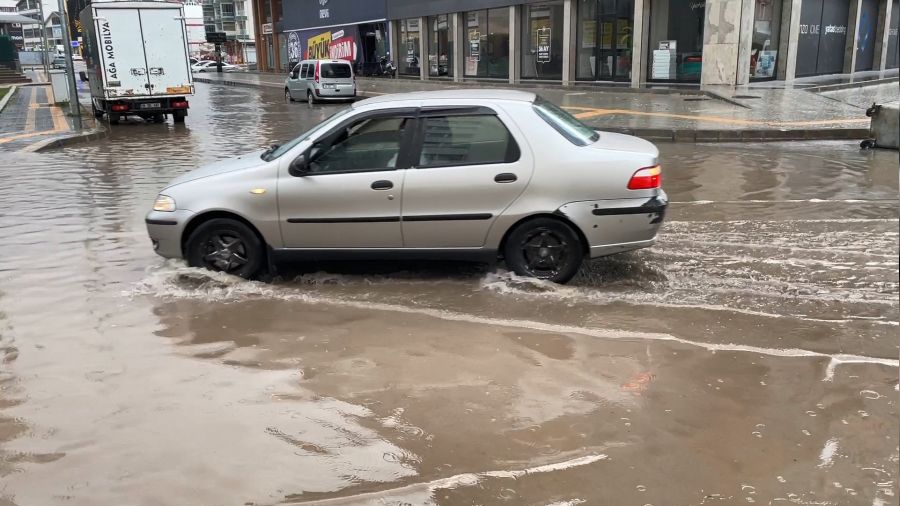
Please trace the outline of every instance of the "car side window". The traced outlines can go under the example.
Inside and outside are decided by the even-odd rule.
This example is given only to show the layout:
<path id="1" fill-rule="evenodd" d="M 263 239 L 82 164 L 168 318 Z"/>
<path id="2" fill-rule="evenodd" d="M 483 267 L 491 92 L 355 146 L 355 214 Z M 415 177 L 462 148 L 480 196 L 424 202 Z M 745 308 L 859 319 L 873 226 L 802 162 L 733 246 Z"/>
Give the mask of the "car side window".
<path id="1" fill-rule="evenodd" d="M 513 137 L 498 116 L 487 114 L 461 115 L 433 116 L 421 118 L 423 132 L 421 152 L 417 166 L 421 168 L 489 164 L 510 163 L 519 160 L 520 151 Z"/>
<path id="2" fill-rule="evenodd" d="M 310 149 L 309 174 L 316 174 L 395 170 L 400 154 L 400 146 L 408 121 L 407 117 L 394 117 L 379 117 L 363 119 L 346 126 L 328 135 L 326 139 L 318 142 Z"/>
<path id="3" fill-rule="evenodd" d="M 300 72 L 301 67 L 298 63 L 293 69 L 291 74 L 291 78 L 294 79 L 298 79 Z"/>
<path id="4" fill-rule="evenodd" d="M 308 76 L 308 72 L 309 64 L 302 64 L 300 75 L 301 80 L 302 79 L 306 79 Z"/>

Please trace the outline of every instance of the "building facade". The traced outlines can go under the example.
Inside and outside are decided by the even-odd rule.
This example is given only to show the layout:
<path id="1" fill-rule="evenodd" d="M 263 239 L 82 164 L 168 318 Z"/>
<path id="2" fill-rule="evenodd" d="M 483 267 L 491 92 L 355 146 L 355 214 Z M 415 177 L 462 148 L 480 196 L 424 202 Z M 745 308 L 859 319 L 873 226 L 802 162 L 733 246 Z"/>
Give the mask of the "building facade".
<path id="1" fill-rule="evenodd" d="M 622 82 L 635 86 L 649 82 L 682 82 L 715 85 L 740 85 L 759 80 L 792 80 L 798 77 L 897 68 L 898 0 L 409 0 L 386 0 L 390 46 L 402 74 L 427 79 L 496 79 L 514 83 L 529 80 L 569 83 L 582 82 Z"/>
<path id="2" fill-rule="evenodd" d="M 256 42 L 254 30 L 254 22 L 251 2 L 247 0 L 192 0 L 192 3 L 201 4 L 204 28 L 204 32 L 224 32 L 228 38 L 222 49 L 225 53 L 225 60 L 231 63 L 252 63 L 256 61 Z M 200 56 L 211 56 L 215 47 L 200 46 Z"/>
<path id="3" fill-rule="evenodd" d="M 256 0 L 256 13 L 261 21 L 258 25 L 259 68 L 266 71 L 285 72 L 301 59 L 310 58 L 327 58 L 344 59 L 354 63 L 358 73 L 363 74 L 374 72 L 382 56 L 386 55 L 389 47 L 385 0 L 352 1 L 346 0 Z"/>

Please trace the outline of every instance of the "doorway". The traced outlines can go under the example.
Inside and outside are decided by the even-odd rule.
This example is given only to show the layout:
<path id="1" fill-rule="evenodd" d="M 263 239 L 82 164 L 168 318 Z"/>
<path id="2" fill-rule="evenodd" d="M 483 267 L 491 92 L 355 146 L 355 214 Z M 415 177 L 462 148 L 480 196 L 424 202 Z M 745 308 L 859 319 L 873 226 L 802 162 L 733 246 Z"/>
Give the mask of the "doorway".
<path id="1" fill-rule="evenodd" d="M 578 46 L 577 78 L 581 80 L 610 81 L 630 81 L 632 72 L 633 32 L 634 28 L 634 0 L 583 0 L 579 1 Z"/>

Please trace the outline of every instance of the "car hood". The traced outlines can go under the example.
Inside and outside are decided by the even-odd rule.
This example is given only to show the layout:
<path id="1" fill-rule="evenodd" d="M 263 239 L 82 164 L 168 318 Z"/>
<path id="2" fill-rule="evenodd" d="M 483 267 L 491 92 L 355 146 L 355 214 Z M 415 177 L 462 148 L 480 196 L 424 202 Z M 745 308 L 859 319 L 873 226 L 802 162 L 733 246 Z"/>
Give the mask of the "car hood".
<path id="1" fill-rule="evenodd" d="M 266 163 L 260 157 L 265 150 L 261 149 L 240 156 L 219 161 L 188 172 L 170 181 L 166 188 L 168 188 L 188 182 L 234 171 L 254 167 Z"/>
<path id="2" fill-rule="evenodd" d="M 659 152 L 657 147 L 653 143 L 635 136 L 610 132 L 598 131 L 599 139 L 589 146 L 599 149 L 621 151 L 645 154 L 649 155 L 653 157 L 658 157 Z"/>

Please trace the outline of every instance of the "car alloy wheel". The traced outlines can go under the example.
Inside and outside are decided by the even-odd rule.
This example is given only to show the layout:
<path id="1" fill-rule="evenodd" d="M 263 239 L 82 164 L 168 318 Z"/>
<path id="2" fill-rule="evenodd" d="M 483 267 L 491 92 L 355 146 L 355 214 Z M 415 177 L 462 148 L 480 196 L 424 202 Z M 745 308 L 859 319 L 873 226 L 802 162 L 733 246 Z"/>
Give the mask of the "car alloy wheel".
<path id="1" fill-rule="evenodd" d="M 187 244 L 186 252 L 189 265 L 226 273 L 246 278 L 250 278 L 258 273 L 263 265 L 263 246 L 256 234 L 246 224 L 230 219 L 213 219 L 200 225 L 191 235 Z"/>
<path id="2" fill-rule="evenodd" d="M 315 100 L 312 94 L 312 92 L 308 91 L 307 92 L 307 100 L 309 105 L 313 105 L 315 104 Z"/>
<path id="3" fill-rule="evenodd" d="M 569 225 L 559 220 L 548 218 L 537 218 L 518 225 L 508 236 L 504 249 L 504 255 L 508 267 L 519 275 L 544 279 L 559 283 L 565 283 L 577 273 L 583 258 L 583 246 L 578 236 Z"/>

